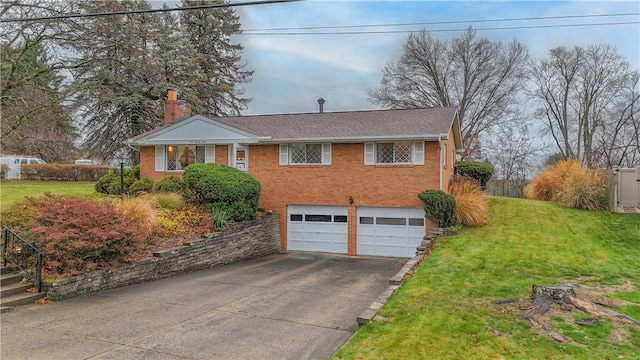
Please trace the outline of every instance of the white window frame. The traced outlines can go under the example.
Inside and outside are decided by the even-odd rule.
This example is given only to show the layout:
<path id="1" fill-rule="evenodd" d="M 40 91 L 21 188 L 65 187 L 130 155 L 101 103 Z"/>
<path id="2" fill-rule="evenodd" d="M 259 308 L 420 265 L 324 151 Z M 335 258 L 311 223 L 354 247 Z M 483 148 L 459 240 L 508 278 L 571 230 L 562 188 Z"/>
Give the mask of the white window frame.
<path id="1" fill-rule="evenodd" d="M 331 165 L 332 159 L 332 143 L 297 143 L 293 144 L 279 144 L 279 165 L 283 166 L 292 165 L 290 166 L 321 165 L 325 165 L 323 166 Z M 291 162 L 291 150 L 294 145 L 321 145 L 321 162 L 317 163 L 295 163 Z"/>
<path id="2" fill-rule="evenodd" d="M 215 145 L 165 145 L 161 146 L 155 146 L 155 172 L 182 172 L 184 169 L 169 170 L 168 162 L 169 158 L 168 153 L 167 153 L 170 146 L 179 147 L 187 147 L 191 146 L 195 148 L 200 147 L 204 147 L 204 163 L 215 163 Z"/>
<path id="3" fill-rule="evenodd" d="M 389 166 L 398 165 L 424 165 L 425 145 L 424 141 L 406 142 L 399 141 L 395 142 L 364 142 L 364 165 L 385 165 Z M 377 160 L 377 154 L 378 144 L 388 144 L 393 143 L 395 148 L 395 143 L 407 143 L 411 144 L 411 162 L 400 162 L 378 163 Z"/>

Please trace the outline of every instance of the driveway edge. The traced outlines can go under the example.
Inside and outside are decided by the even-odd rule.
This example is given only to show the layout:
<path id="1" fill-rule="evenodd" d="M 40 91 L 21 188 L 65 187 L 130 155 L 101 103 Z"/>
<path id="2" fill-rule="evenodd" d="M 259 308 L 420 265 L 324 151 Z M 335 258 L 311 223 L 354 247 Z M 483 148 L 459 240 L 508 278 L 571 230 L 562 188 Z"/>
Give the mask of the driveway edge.
<path id="1" fill-rule="evenodd" d="M 435 238 L 431 236 L 425 236 L 421 245 L 419 246 L 415 256 L 409 260 L 398 273 L 389 279 L 389 285 L 375 301 L 363 312 L 357 318 L 357 323 L 361 326 L 377 320 L 383 320 L 384 318 L 376 314 L 401 286 L 409 275 L 413 273 L 418 266 L 427 255 L 431 254 L 431 250 L 435 241 Z"/>

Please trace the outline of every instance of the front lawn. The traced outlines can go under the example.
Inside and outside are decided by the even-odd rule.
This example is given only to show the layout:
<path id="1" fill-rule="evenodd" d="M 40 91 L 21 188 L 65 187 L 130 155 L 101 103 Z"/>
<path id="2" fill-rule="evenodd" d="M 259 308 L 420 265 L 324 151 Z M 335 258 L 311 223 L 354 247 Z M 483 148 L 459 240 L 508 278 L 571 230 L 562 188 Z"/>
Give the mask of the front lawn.
<path id="1" fill-rule="evenodd" d="M 522 318 L 526 311 L 521 301 L 517 306 L 491 304 L 492 300 L 515 297 L 526 298 L 531 294 L 531 286 L 569 283 L 581 285 L 585 289 L 598 289 L 603 297 L 622 305 L 614 310 L 640 319 L 640 216 L 591 212 L 566 208 L 553 203 L 518 199 L 492 198 L 490 202 L 490 222 L 484 227 L 464 230 L 459 236 L 438 238 L 432 253 L 379 313 L 386 321 L 372 323 L 361 328 L 350 342 L 333 357 L 339 359 L 617 359 L 634 359 L 640 354 L 640 327 L 605 318 L 595 327 L 577 326 L 573 320 L 586 316 L 581 312 L 555 310 L 547 314 L 548 320 L 542 325 L 571 339 L 568 343 L 557 343 L 534 330 Z"/>
<path id="2" fill-rule="evenodd" d="M 81 196 L 95 194 L 94 182 L 49 181 L 6 180 L 0 181 L 0 211 L 5 210 L 14 202 L 22 199 L 26 196 L 39 196 L 47 192 L 58 195 L 76 195 Z"/>

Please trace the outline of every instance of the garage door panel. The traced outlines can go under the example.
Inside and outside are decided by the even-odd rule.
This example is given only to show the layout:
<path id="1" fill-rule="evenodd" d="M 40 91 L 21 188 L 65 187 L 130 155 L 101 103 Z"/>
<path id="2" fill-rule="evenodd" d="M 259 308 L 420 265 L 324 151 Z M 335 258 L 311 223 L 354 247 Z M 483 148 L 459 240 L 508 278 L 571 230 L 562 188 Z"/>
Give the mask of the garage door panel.
<path id="1" fill-rule="evenodd" d="M 345 207 L 331 206 L 303 205 L 290 205 L 288 208 L 288 231 L 287 236 L 288 246 L 288 250 L 315 251 L 320 252 L 343 253 L 347 253 L 347 236 L 348 226 L 346 221 L 348 209 Z"/>
<path id="2" fill-rule="evenodd" d="M 423 208 L 405 208 L 359 207 L 357 211 L 358 218 L 357 231 L 357 253 L 363 255 L 391 256 L 396 257 L 411 257 L 415 255 L 416 248 L 421 244 L 425 233 Z"/>

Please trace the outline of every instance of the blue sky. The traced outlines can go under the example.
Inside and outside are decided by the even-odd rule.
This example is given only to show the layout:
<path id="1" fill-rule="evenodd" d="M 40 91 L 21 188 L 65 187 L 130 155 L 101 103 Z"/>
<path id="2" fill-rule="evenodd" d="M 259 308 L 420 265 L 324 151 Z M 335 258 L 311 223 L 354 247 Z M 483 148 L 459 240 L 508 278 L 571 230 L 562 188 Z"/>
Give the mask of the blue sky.
<path id="1" fill-rule="evenodd" d="M 376 109 L 367 99 L 366 90 L 378 86 L 381 78 L 381 70 L 387 62 L 398 60 L 409 32 L 399 33 L 336 35 L 250 35 L 252 29 L 383 24 L 448 21 L 465 21 L 455 24 L 402 26 L 366 28 L 312 30 L 300 30 L 294 31 L 416 31 L 424 28 L 428 30 L 463 29 L 472 26 L 477 29 L 495 27 L 640 21 L 640 15 L 615 17 L 474 23 L 466 21 L 512 18 L 603 14 L 640 12 L 640 1 L 352 1 L 337 1 L 307 0 L 301 2 L 241 7 L 235 8 L 246 34 L 233 38 L 245 47 L 243 57 L 249 69 L 255 70 L 252 82 L 245 85 L 245 96 L 253 98 L 244 114 L 315 112 L 318 106 L 316 100 L 320 97 L 326 98 L 325 111 L 339 111 Z M 532 57 L 542 57 L 551 48 L 559 46 L 586 46 L 596 43 L 614 44 L 635 69 L 640 69 L 640 24 L 627 25 L 499 30 L 479 30 L 480 35 L 495 41 L 507 42 L 515 38 L 527 45 Z M 434 32 L 435 37 L 445 39 L 457 36 L 461 32 Z"/>

